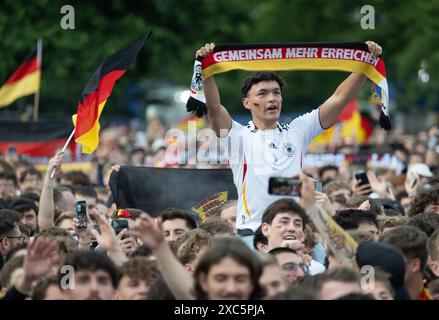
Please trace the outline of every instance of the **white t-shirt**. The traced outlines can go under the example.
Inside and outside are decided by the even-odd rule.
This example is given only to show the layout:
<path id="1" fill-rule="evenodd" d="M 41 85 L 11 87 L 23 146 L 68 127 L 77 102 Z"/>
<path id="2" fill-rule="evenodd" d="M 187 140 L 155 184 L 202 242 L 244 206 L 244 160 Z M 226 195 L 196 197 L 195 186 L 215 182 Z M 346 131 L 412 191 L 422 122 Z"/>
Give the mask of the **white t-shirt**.
<path id="1" fill-rule="evenodd" d="M 234 182 L 237 189 L 238 199 L 237 229 L 250 229 L 254 231 L 259 227 L 265 208 L 275 200 L 282 198 L 282 196 L 275 196 L 268 193 L 269 178 L 273 176 L 284 177 L 292 177 L 302 171 L 304 155 L 311 141 L 318 135 L 324 131 L 321 127 L 317 108 L 295 119 L 289 124 L 278 124 L 276 129 L 264 130 L 258 130 L 251 120 L 245 127 L 233 120 L 231 129 L 225 137 L 219 139 L 221 146 L 225 149 L 234 178 Z"/>

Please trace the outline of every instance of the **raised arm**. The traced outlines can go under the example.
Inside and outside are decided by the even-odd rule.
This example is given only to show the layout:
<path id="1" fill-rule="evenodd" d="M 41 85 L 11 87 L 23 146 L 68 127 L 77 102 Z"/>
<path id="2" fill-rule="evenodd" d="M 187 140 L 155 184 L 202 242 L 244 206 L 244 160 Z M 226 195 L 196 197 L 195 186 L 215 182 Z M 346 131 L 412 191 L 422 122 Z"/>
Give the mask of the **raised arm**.
<path id="1" fill-rule="evenodd" d="M 355 256 L 358 245 L 354 239 L 342 228 L 337 224 L 330 214 L 323 209 L 316 202 L 314 194 L 314 183 L 306 176 L 303 173 L 299 175 L 302 182 L 301 197 L 301 204 L 305 209 L 313 224 L 328 246 L 334 253 L 338 260 L 339 260 L 346 266 L 352 267 L 352 260 Z"/>
<path id="2" fill-rule="evenodd" d="M 355 97 L 366 79 L 365 75 L 358 73 L 352 73 L 339 85 L 333 95 L 323 103 L 319 109 L 319 116 L 321 125 L 323 129 L 327 129 L 333 125 L 339 115 L 343 110 L 347 103 Z M 382 54 L 382 49 L 377 43 L 370 41 L 365 42 L 368 46 L 370 52 L 376 57 Z"/>
<path id="3" fill-rule="evenodd" d="M 143 212 L 137 220 L 134 229 L 130 232 L 137 237 L 152 250 L 156 258 L 159 269 L 164 280 L 171 291 L 177 300 L 191 300 L 196 299 L 192 293 L 193 287 L 193 279 L 191 275 L 177 259 L 169 247 L 164 238 L 163 231 L 160 219 L 155 220 Z"/>
<path id="4" fill-rule="evenodd" d="M 39 203 L 38 223 L 39 225 L 40 231 L 47 229 L 54 226 L 54 196 L 53 198 L 54 179 L 50 177 L 54 169 L 56 169 L 58 173 L 61 165 L 64 154 L 64 151 L 59 151 L 49 162 L 45 176 L 42 190 Z"/>
<path id="5" fill-rule="evenodd" d="M 216 134 L 218 136 L 225 136 L 230 129 L 232 124 L 232 120 L 228 112 L 225 107 L 221 105 L 220 96 L 215 80 L 213 76 L 203 80 L 204 93 L 206 100 L 206 105 L 208 113 L 208 118 L 209 124 Z M 215 46 L 212 42 L 199 49 L 196 53 L 196 58 L 203 58 L 207 56 L 212 53 Z"/>

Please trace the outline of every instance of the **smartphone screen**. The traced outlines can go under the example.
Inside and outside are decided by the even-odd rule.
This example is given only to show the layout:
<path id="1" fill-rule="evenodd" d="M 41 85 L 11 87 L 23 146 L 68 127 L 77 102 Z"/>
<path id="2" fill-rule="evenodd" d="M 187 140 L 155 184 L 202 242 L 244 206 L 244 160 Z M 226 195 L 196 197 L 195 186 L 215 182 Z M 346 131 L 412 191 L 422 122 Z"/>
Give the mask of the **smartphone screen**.
<path id="1" fill-rule="evenodd" d="M 78 223 L 77 228 L 79 229 L 83 229 L 87 228 L 87 215 L 86 217 L 87 211 L 87 206 L 86 201 L 78 201 L 76 204 L 76 216 L 78 220 Z"/>
<path id="2" fill-rule="evenodd" d="M 356 181 L 357 180 L 361 182 L 360 183 L 359 185 L 361 186 L 366 184 L 370 184 L 366 173 L 364 172 L 359 173 L 355 174 Z"/>
<path id="3" fill-rule="evenodd" d="M 319 192 L 323 192 L 323 186 L 321 181 L 316 181 L 315 184 L 315 190 Z"/>
<path id="4" fill-rule="evenodd" d="M 269 194 L 276 195 L 295 196 L 299 196 L 300 192 L 300 185 L 301 183 L 299 179 L 294 178 L 274 177 L 270 177 L 269 182 Z"/>
<path id="5" fill-rule="evenodd" d="M 113 220 L 112 222 L 111 220 L 111 225 L 114 230 L 115 230 L 116 235 L 118 234 L 124 229 L 128 228 L 128 221 L 126 220 Z"/>

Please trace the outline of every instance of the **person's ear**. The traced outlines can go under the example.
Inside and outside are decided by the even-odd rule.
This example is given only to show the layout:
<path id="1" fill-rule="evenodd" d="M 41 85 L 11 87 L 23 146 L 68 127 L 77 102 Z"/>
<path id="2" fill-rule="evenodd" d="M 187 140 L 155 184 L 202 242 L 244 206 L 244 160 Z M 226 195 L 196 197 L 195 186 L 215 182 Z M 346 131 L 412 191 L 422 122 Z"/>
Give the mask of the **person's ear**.
<path id="1" fill-rule="evenodd" d="M 258 251 L 262 252 L 266 252 L 268 251 L 268 247 L 267 245 L 260 242 L 259 241 L 256 245 Z"/>
<path id="2" fill-rule="evenodd" d="M 270 228 L 271 226 L 267 223 L 262 223 L 261 228 L 262 234 L 266 237 L 268 238 L 270 232 Z"/>
<path id="3" fill-rule="evenodd" d="M 3 251 L 7 252 L 9 248 L 9 242 L 8 237 L 7 239 L 6 237 L 2 239 L 0 243 L 0 249 Z"/>
<path id="4" fill-rule="evenodd" d="M 248 98 L 249 97 L 245 97 L 242 99 L 242 103 L 244 107 L 245 108 L 249 110 L 251 110 L 251 107 L 250 102 Z"/>
<path id="5" fill-rule="evenodd" d="M 416 258 L 414 259 L 413 259 L 408 263 L 408 267 L 409 267 L 411 272 L 417 272 L 421 270 L 421 264 L 420 259 Z"/>
<path id="6" fill-rule="evenodd" d="M 186 263 L 184 266 L 186 270 L 190 272 L 191 273 L 193 273 L 194 272 L 192 264 Z"/>

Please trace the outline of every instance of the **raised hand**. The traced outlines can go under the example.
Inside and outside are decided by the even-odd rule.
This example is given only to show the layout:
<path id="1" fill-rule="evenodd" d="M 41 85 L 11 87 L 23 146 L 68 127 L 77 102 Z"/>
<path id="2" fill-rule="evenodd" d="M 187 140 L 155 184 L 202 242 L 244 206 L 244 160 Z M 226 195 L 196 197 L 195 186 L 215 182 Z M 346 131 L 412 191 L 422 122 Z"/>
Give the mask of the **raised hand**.
<path id="1" fill-rule="evenodd" d="M 48 180 L 47 178 L 53 179 L 55 172 L 60 172 L 60 168 L 63 160 L 64 154 L 66 152 L 62 151 L 58 151 L 53 158 L 50 159 L 48 165 L 46 173 L 46 180 Z"/>
<path id="2" fill-rule="evenodd" d="M 327 194 L 321 192 L 315 191 L 315 197 L 316 201 L 324 210 L 332 215 L 332 217 L 336 213 L 334 208 L 331 203 Z"/>
<path id="3" fill-rule="evenodd" d="M 111 226 L 107 219 L 103 215 L 97 214 L 93 216 L 96 220 L 99 226 L 100 232 L 93 228 L 91 231 L 91 235 L 95 238 L 99 245 L 108 251 L 114 250 L 117 245 L 118 247 L 118 241 L 122 235 L 123 230 L 117 237 L 114 230 Z"/>
<path id="4" fill-rule="evenodd" d="M 206 43 L 205 46 L 201 47 L 196 53 L 196 58 L 203 58 L 207 56 L 213 52 L 215 45 L 214 43 Z"/>
<path id="5" fill-rule="evenodd" d="M 165 242 L 164 233 L 163 234 L 162 223 L 161 218 L 154 219 L 145 213 L 142 213 L 138 219 L 137 219 L 133 228 L 130 228 L 129 234 L 131 234 L 138 238 L 142 243 L 147 246 L 153 250 L 157 248 Z"/>
<path id="6" fill-rule="evenodd" d="M 27 253 L 24 259 L 24 263 L 23 267 L 24 273 L 24 277 L 22 287 L 29 289 L 34 281 L 43 276 L 47 275 L 51 271 L 52 267 L 60 262 L 60 256 L 54 253 L 58 246 L 57 242 L 43 237 L 38 237 L 33 243 L 29 243 L 27 247 Z"/>
<path id="7" fill-rule="evenodd" d="M 302 183 L 301 188 L 301 194 L 300 203 L 306 210 L 311 208 L 316 204 L 314 180 L 313 180 L 301 172 L 299 175 L 299 179 Z"/>
<path id="8" fill-rule="evenodd" d="M 376 57 L 379 57 L 382 53 L 382 47 L 380 46 L 376 43 L 372 41 L 366 41 L 366 43 L 370 52 Z"/>

